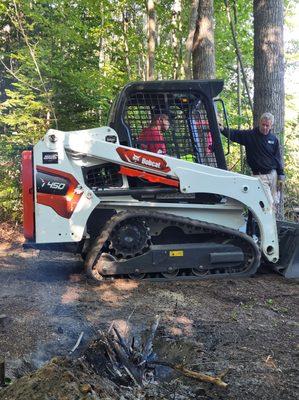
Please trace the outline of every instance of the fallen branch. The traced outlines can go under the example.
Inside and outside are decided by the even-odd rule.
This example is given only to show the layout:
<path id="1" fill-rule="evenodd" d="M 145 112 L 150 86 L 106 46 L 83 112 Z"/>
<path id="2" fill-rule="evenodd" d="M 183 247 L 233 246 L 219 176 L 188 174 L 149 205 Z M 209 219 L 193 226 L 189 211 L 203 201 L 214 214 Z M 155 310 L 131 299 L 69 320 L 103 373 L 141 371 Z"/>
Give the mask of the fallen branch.
<path id="1" fill-rule="evenodd" d="M 198 380 L 198 381 L 211 383 L 223 388 L 225 388 L 229 385 L 223 381 L 222 380 L 223 376 L 227 374 L 228 370 L 215 377 L 208 375 L 195 371 L 190 370 L 184 367 L 183 365 L 179 364 L 174 364 L 166 362 L 158 361 L 153 361 L 155 362 L 151 362 L 151 364 L 156 364 L 165 366 L 173 369 L 181 373 L 185 376 Z"/>

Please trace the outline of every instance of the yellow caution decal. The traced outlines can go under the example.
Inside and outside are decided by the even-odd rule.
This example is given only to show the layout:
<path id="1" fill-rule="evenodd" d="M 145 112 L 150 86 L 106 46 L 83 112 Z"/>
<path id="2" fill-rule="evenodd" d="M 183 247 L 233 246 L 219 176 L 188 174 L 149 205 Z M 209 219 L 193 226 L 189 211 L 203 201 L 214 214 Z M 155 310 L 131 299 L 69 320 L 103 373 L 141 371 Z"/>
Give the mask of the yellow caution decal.
<path id="1" fill-rule="evenodd" d="M 169 256 L 172 257 L 180 257 L 184 256 L 184 251 L 182 250 L 172 250 L 174 251 L 169 251 Z"/>

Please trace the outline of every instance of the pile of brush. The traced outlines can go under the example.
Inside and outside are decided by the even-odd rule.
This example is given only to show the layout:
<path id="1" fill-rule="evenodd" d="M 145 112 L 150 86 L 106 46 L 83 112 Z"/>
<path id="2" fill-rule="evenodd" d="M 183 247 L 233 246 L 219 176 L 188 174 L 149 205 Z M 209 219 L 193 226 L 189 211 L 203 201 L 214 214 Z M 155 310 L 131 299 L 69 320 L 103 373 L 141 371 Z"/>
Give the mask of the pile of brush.
<path id="1" fill-rule="evenodd" d="M 227 383 L 222 381 L 223 376 L 228 372 L 226 371 L 218 376 L 214 377 L 190 370 L 186 368 L 181 364 L 174 364 L 157 360 L 153 348 L 153 341 L 161 318 L 157 315 L 150 328 L 149 333 L 143 341 L 137 340 L 134 336 L 128 340 L 123 337 L 115 326 L 112 326 L 107 333 L 99 331 L 99 337 L 88 348 L 83 357 L 93 369 L 95 373 L 108 378 L 118 385 L 127 386 L 136 385 L 141 387 L 154 382 L 156 378 L 156 367 L 162 365 L 173 369 L 188 377 L 204 382 L 212 383 L 224 388 L 227 387 Z"/>
<path id="2" fill-rule="evenodd" d="M 84 358 L 96 373 L 103 375 L 115 382 L 124 386 L 130 386 L 132 383 L 138 386 L 143 386 L 154 381 L 155 377 L 155 370 L 156 364 L 154 360 L 155 356 L 153 352 L 153 342 L 159 323 L 160 318 L 156 317 L 151 327 L 148 335 L 144 341 L 137 341 L 133 335 L 129 342 L 124 338 L 116 327 L 112 326 L 107 333 L 100 331 L 99 336 L 89 347 L 84 354 Z"/>

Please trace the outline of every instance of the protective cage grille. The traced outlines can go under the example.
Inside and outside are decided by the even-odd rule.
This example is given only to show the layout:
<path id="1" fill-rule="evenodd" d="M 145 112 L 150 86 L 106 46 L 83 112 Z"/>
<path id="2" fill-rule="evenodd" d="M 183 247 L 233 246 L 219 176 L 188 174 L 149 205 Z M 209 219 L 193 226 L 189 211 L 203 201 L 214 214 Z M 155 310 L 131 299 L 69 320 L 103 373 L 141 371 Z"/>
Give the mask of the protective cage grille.
<path id="1" fill-rule="evenodd" d="M 124 120 L 131 134 L 133 148 L 134 147 L 154 152 L 163 153 L 178 158 L 211 166 L 217 167 L 216 157 L 214 153 L 212 136 L 210 129 L 205 106 L 198 93 L 137 93 L 129 97 L 126 102 Z M 155 118 L 165 115 L 169 118 L 169 129 L 160 131 L 155 127 Z"/>
<path id="2" fill-rule="evenodd" d="M 99 189 L 118 187 L 122 187 L 123 184 L 122 177 L 119 172 L 119 165 L 110 163 L 101 164 L 89 167 L 82 167 L 83 174 L 85 183 L 88 187 L 94 190 Z"/>

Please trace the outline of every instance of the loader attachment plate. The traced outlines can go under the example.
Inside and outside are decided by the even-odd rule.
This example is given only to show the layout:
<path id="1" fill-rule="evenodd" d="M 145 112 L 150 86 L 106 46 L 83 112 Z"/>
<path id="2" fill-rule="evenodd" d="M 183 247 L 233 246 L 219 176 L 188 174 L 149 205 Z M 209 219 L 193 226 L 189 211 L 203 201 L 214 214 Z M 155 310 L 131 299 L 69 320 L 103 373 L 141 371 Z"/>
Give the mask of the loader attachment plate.
<path id="1" fill-rule="evenodd" d="M 280 256 L 279 261 L 275 264 L 270 263 L 271 268 L 283 275 L 287 278 L 299 278 L 299 224 L 290 222 L 281 221 L 277 221 L 277 228 L 279 240 L 279 248 Z"/>

